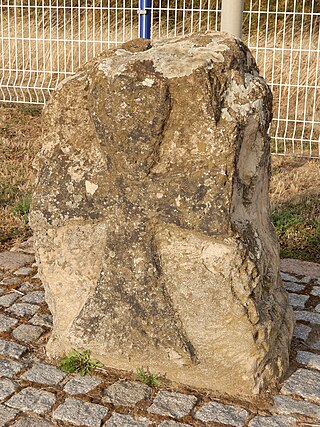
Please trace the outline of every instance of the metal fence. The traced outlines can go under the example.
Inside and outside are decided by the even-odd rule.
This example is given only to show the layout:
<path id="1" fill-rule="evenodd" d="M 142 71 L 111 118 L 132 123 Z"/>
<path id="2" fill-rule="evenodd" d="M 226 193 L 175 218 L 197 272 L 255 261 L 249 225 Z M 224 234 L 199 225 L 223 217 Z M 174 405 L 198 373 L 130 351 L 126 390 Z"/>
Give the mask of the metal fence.
<path id="1" fill-rule="evenodd" d="M 60 81 L 77 70 L 81 65 L 100 52 L 139 35 L 139 0 L 0 0 L 0 101 L 9 102 L 44 104 Z M 274 91 L 274 118 L 270 131 L 273 141 L 273 152 L 280 154 L 293 154 L 319 158 L 320 152 L 320 0 L 245 0 L 243 39 L 250 47 L 259 65 L 261 74 L 265 77 Z M 182 35 L 198 31 L 218 30 L 220 25 L 221 0 L 151 0 L 150 14 L 152 39 Z"/>

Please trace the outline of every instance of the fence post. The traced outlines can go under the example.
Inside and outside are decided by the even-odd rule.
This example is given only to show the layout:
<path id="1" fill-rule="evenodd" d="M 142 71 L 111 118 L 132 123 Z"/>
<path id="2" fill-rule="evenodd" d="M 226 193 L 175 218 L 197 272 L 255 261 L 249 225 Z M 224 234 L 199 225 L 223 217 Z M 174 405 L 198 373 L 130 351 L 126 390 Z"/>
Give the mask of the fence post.
<path id="1" fill-rule="evenodd" d="M 138 12 L 139 16 L 139 38 L 143 38 L 150 39 L 151 35 L 151 0 L 139 0 L 139 8 Z"/>
<path id="2" fill-rule="evenodd" d="M 240 39 L 242 38 L 242 26 L 243 18 L 244 0 L 222 0 L 222 6 L 221 27 L 221 31 L 229 33 Z"/>

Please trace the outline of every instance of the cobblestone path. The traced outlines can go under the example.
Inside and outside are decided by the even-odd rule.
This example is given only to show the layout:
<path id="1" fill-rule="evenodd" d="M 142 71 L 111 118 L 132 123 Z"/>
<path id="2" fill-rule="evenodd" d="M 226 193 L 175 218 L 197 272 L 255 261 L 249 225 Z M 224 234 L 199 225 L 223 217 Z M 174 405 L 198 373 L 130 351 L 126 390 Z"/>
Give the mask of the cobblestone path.
<path id="1" fill-rule="evenodd" d="M 161 379 L 161 387 L 150 387 L 135 380 L 135 374 L 107 369 L 100 369 L 88 376 L 67 375 L 46 359 L 44 347 L 50 334 L 52 319 L 45 302 L 43 287 L 38 277 L 31 246 L 26 244 L 15 248 L 16 252 L 5 251 L 0 253 L 0 426 L 33 427 L 67 426 L 112 427 L 165 427 L 216 426 L 255 427 L 320 426 L 320 274 L 306 271 L 302 274 L 282 273 L 284 285 L 289 292 L 290 302 L 295 310 L 297 322 L 292 348 L 290 371 L 278 393 L 253 402 L 230 401 L 199 391 L 172 385 L 168 380 Z"/>

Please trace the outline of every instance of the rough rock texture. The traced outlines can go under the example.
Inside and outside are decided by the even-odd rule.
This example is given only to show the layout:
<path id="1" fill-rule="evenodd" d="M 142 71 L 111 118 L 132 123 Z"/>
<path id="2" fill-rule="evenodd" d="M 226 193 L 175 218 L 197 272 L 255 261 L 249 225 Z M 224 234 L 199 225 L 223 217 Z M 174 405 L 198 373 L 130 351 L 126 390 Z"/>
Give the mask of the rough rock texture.
<path id="1" fill-rule="evenodd" d="M 158 42 L 152 46 L 145 40 L 134 41 L 104 53 L 90 62 L 74 76 L 64 81 L 46 107 L 44 122 L 43 147 L 38 159 L 38 184 L 33 198 L 31 220 L 40 275 L 46 287 L 46 298 L 54 318 L 53 333 L 46 349 L 51 357 L 61 356 L 72 347 L 88 348 L 108 366 L 134 370 L 139 366 L 148 366 L 151 371 L 165 374 L 170 378 L 190 385 L 238 395 L 253 395 L 276 383 L 288 366 L 288 350 L 293 328 L 293 315 L 280 281 L 278 247 L 269 219 L 268 185 L 270 170 L 268 127 L 271 117 L 272 96 L 249 51 L 237 40 L 221 33 L 208 33 Z"/>

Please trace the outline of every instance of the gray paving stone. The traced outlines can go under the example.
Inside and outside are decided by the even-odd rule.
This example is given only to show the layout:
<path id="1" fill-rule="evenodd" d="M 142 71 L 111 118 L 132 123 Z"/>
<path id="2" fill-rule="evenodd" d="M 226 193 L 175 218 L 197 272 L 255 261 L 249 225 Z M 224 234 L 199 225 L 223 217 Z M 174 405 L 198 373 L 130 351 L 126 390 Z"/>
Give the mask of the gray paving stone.
<path id="1" fill-rule="evenodd" d="M 159 427 L 192 427 L 191 425 L 183 423 L 181 423 L 173 421 L 162 421 L 164 422 L 160 423 Z"/>
<path id="2" fill-rule="evenodd" d="M 37 304 L 45 302 L 45 295 L 44 291 L 35 291 L 28 293 L 28 294 L 21 298 L 21 302 L 33 303 Z"/>
<path id="3" fill-rule="evenodd" d="M 153 403 L 147 410 L 148 412 L 165 416 L 169 416 L 173 418 L 181 418 L 189 414 L 195 405 L 197 401 L 196 397 L 192 395 L 187 395 L 179 393 L 166 391 L 159 391 L 154 399 Z"/>
<path id="4" fill-rule="evenodd" d="M 316 419 L 320 419 L 320 406 L 303 400 L 297 400 L 287 396 L 278 395 L 274 397 L 274 406 L 271 410 L 272 413 L 283 414 L 299 414 L 308 416 Z"/>
<path id="5" fill-rule="evenodd" d="M 304 290 L 305 289 L 305 285 L 300 284 L 293 282 L 284 282 L 284 286 L 287 291 L 292 292 L 300 292 Z"/>
<path id="6" fill-rule="evenodd" d="M 11 313 L 17 316 L 22 317 L 27 316 L 34 315 L 39 308 L 39 306 L 33 304 L 27 303 L 16 303 L 7 309 L 6 311 Z"/>
<path id="7" fill-rule="evenodd" d="M 138 402 L 145 399 L 149 398 L 151 392 L 151 388 L 145 384 L 136 382 L 128 381 L 118 381 L 107 388 L 104 392 L 103 403 L 111 403 L 115 405 L 130 406 L 134 406 Z"/>
<path id="8" fill-rule="evenodd" d="M 36 313 L 29 321 L 31 324 L 39 326 L 44 326 L 52 329 L 53 321 L 52 315 L 48 314 L 40 314 Z"/>
<path id="9" fill-rule="evenodd" d="M 27 350 L 27 348 L 26 347 L 11 341 L 8 341 L 0 339 L 0 353 L 1 355 L 10 357 L 15 359 L 19 359 Z"/>
<path id="10" fill-rule="evenodd" d="M 21 253 L 6 251 L 2 251 L 4 252 L 0 252 L 0 268 L 11 271 L 26 266 L 27 264 L 31 264 L 34 260 L 35 259 L 33 255 L 28 255 Z"/>
<path id="11" fill-rule="evenodd" d="M 280 416 L 263 417 L 265 416 L 257 416 L 255 417 L 249 422 L 248 427 L 296 427 L 296 422 L 295 418 L 286 416 L 278 415 Z"/>
<path id="12" fill-rule="evenodd" d="M 294 330 L 294 336 L 301 339 L 305 341 L 307 340 L 310 332 L 311 332 L 312 328 L 304 324 L 298 323 L 297 323 Z"/>
<path id="13" fill-rule="evenodd" d="M 236 407 L 229 405 L 223 404 L 216 402 L 211 402 L 204 405 L 196 412 L 195 417 L 197 419 L 204 422 L 212 422 L 221 423 L 229 425 L 236 427 L 242 427 L 244 424 L 248 416 L 248 413 L 245 409 Z"/>
<path id="14" fill-rule="evenodd" d="M 303 320 L 312 323 L 316 324 L 320 324 L 320 313 L 315 313 L 307 311 L 295 311 L 295 314 L 296 320 Z"/>
<path id="15" fill-rule="evenodd" d="M 34 284 L 33 284 L 29 282 L 25 282 L 19 287 L 19 291 L 24 292 L 28 292 L 35 288 Z"/>
<path id="16" fill-rule="evenodd" d="M 19 362 L 7 360 L 5 359 L 0 359 L 0 377 L 7 377 L 11 378 L 13 377 L 21 371 L 25 366 L 24 364 Z"/>
<path id="17" fill-rule="evenodd" d="M 151 421 L 144 418 L 144 419 L 140 418 L 136 421 L 132 416 L 128 415 L 119 414 L 115 412 L 114 412 L 111 417 L 103 426 L 104 427 L 146 427 L 150 425 Z"/>
<path id="18" fill-rule="evenodd" d="M 14 393 L 18 386 L 19 385 L 15 382 L 7 378 L 4 378 L 0 379 L 0 401 L 3 402 L 3 401 Z"/>
<path id="19" fill-rule="evenodd" d="M 319 304 L 315 307 L 315 311 L 320 313 L 320 304 Z"/>
<path id="20" fill-rule="evenodd" d="M 36 342 L 44 331 L 44 329 L 39 326 L 37 326 L 26 324 L 20 324 L 12 333 L 12 334 L 17 340 L 22 341 L 26 343 Z"/>
<path id="21" fill-rule="evenodd" d="M 289 293 L 288 295 L 289 299 L 289 304 L 293 306 L 293 307 L 304 308 L 305 306 L 306 301 L 308 300 L 309 296 L 298 294 L 293 293 Z"/>
<path id="22" fill-rule="evenodd" d="M 305 276 L 299 279 L 299 277 L 297 280 L 298 282 L 307 284 L 310 283 L 310 282 L 312 278 L 311 276 Z"/>
<path id="23" fill-rule="evenodd" d="M 28 411 L 33 412 L 37 414 L 43 414 L 50 411 L 55 402 L 55 395 L 47 391 L 43 390 L 36 389 L 31 387 L 27 387 L 22 390 L 18 393 L 12 396 L 6 403 L 9 407 L 21 410 L 22 411 Z"/>
<path id="24" fill-rule="evenodd" d="M 12 293 L 9 293 L 0 297 L 0 306 L 3 307 L 9 307 L 19 298 L 19 294 L 11 292 Z"/>
<path id="25" fill-rule="evenodd" d="M 53 419 L 71 423 L 77 425 L 92 427 L 100 427 L 102 419 L 105 417 L 108 412 L 108 408 L 98 404 L 94 404 L 71 398 L 67 398 L 63 404 L 58 407 L 55 411 L 53 415 Z"/>
<path id="26" fill-rule="evenodd" d="M 0 283 L 7 286 L 12 285 L 14 285 L 20 282 L 20 279 L 18 277 L 14 277 L 10 276 L 11 277 L 4 278 Z"/>
<path id="27" fill-rule="evenodd" d="M 52 422 L 45 420 L 37 418 L 33 418 L 29 417 L 28 418 L 24 418 L 19 420 L 12 425 L 11 427 L 54 427 L 54 425 Z"/>
<path id="28" fill-rule="evenodd" d="M 37 383 L 46 385 L 50 386 L 59 384 L 67 375 L 59 369 L 51 365 L 40 363 L 36 363 L 32 368 L 24 373 L 21 377 L 23 379 Z"/>
<path id="29" fill-rule="evenodd" d="M 13 274 L 17 276 L 27 276 L 31 273 L 33 269 L 29 267 L 22 267 L 15 271 L 14 272 Z"/>
<path id="30" fill-rule="evenodd" d="M 101 380 L 97 378 L 92 376 L 87 375 L 83 377 L 79 376 L 75 377 L 68 382 L 66 384 L 63 389 L 66 393 L 73 395 L 80 394 L 85 394 L 89 392 L 95 388 L 100 384 L 103 382 Z"/>
<path id="31" fill-rule="evenodd" d="M 297 362 L 304 365 L 309 368 L 312 368 L 320 370 L 320 356 L 310 352 L 302 351 L 298 351 L 297 354 L 297 359 L 296 357 Z"/>
<path id="32" fill-rule="evenodd" d="M 310 344 L 310 346 L 311 348 L 316 350 L 320 350 L 320 339 L 317 340 L 317 341 Z"/>
<path id="33" fill-rule="evenodd" d="M 10 330 L 13 326 L 17 324 L 18 320 L 7 316 L 3 314 L 0 314 L 0 332 L 4 332 Z"/>
<path id="34" fill-rule="evenodd" d="M 311 295 L 316 296 L 320 296 L 320 286 L 313 286 L 313 289 L 311 291 Z"/>
<path id="35" fill-rule="evenodd" d="M 8 425 L 6 424 L 11 421 L 15 418 L 19 411 L 7 407 L 7 406 L 0 404 L 0 427 L 4 427 Z"/>
<path id="36" fill-rule="evenodd" d="M 280 272 L 280 275 L 283 281 L 291 282 L 295 282 L 296 281 L 296 277 L 286 273 L 282 272 Z"/>
<path id="37" fill-rule="evenodd" d="M 285 381 L 280 393 L 287 395 L 296 395 L 301 397 L 309 401 L 316 403 L 320 403 L 320 372 L 312 370 L 303 369 L 301 368 L 295 372 Z"/>

